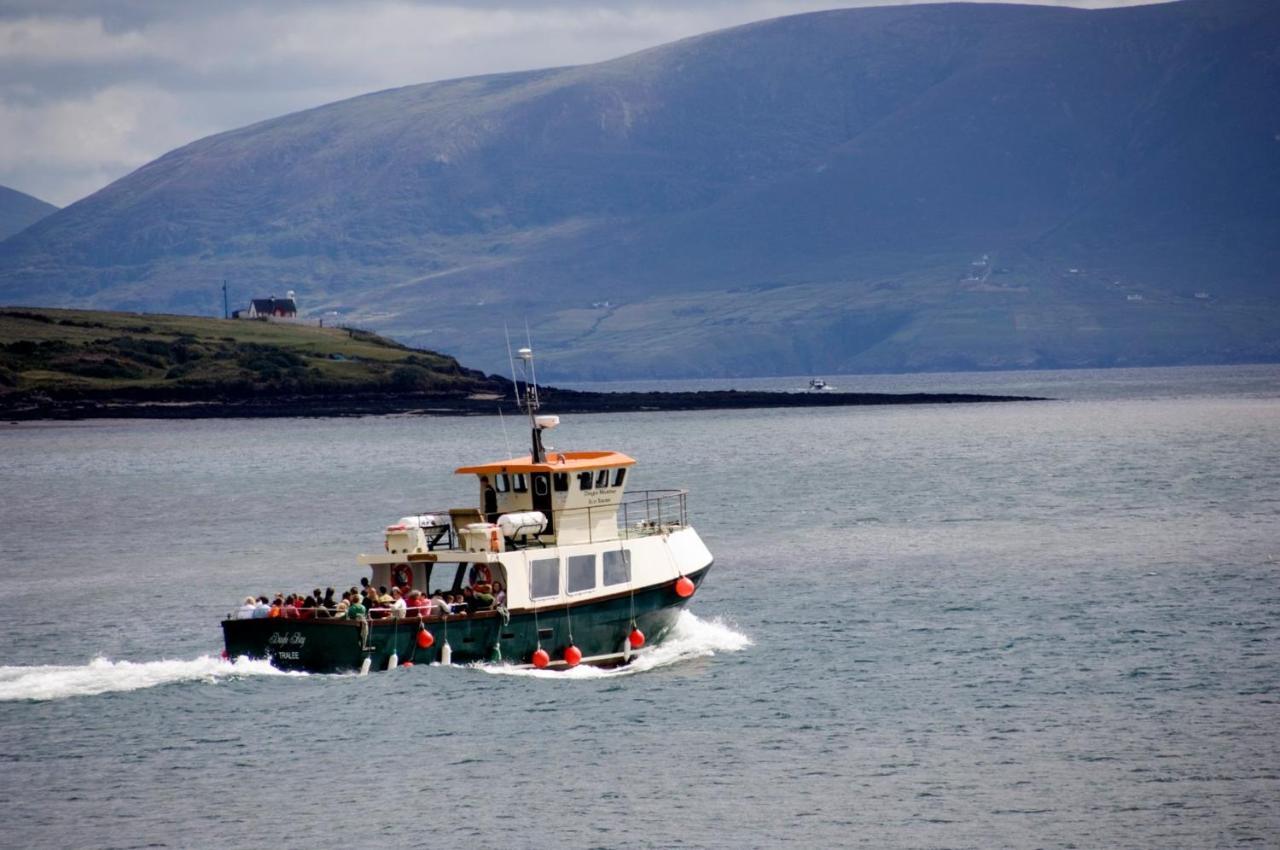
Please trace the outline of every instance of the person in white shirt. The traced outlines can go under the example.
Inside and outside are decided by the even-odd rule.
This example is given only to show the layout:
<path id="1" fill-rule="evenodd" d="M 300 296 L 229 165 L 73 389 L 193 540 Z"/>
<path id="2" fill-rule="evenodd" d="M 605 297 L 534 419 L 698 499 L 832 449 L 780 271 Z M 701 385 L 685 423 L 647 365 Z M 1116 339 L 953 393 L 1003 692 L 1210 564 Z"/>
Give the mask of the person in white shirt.
<path id="1" fill-rule="evenodd" d="M 235 615 L 235 619 L 249 619 L 253 618 L 256 607 L 256 600 L 251 596 L 245 598 L 244 602 Z"/>
<path id="2" fill-rule="evenodd" d="M 403 594 L 399 587 L 392 587 L 392 601 L 390 605 L 393 617 L 399 619 L 405 617 L 407 612 L 407 605 L 403 597 Z"/>

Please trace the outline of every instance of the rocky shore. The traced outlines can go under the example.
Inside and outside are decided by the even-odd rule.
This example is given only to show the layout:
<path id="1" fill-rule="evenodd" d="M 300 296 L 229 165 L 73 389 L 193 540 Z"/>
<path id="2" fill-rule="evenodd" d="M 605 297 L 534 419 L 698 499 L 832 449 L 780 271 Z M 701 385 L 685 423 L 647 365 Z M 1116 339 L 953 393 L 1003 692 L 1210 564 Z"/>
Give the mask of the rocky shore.
<path id="1" fill-rule="evenodd" d="M 137 418 L 156 419 L 313 417 L 387 415 L 490 415 L 499 412 L 517 414 L 513 400 L 487 395 L 447 395 L 389 392 L 376 394 L 292 395 L 171 400 L 118 398 L 54 398 L 47 396 L 0 396 L 0 419 L 11 421 Z M 764 408 L 809 408 L 878 405 L 980 403 L 1042 400 L 1033 397 L 946 393 L 795 393 L 724 390 L 720 391 L 623 393 L 586 392 L 543 388 L 542 397 L 545 409 L 566 414 Z"/>

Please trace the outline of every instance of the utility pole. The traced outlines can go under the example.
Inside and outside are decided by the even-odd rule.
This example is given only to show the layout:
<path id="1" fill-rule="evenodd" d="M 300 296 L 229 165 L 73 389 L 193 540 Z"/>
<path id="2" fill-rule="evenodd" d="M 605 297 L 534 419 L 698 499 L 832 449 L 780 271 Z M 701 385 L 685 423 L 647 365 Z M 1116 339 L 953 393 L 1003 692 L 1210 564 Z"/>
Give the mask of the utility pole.
<path id="1" fill-rule="evenodd" d="M 227 283 L 225 279 L 223 280 L 222 291 L 224 303 L 224 319 L 229 319 L 229 312 L 227 288 Z"/>

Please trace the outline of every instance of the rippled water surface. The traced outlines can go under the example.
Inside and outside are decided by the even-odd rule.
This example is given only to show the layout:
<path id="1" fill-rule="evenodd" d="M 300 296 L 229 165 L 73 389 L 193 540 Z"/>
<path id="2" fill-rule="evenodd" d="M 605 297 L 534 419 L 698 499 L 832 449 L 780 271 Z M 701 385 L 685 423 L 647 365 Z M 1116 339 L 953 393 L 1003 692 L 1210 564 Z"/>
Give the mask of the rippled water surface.
<path id="1" fill-rule="evenodd" d="M 632 487 L 689 486 L 691 515 L 718 561 L 673 641 L 629 672 L 526 675 L 488 668 L 420 668 L 364 677 L 283 675 L 262 664 L 221 662 L 218 619 L 246 594 L 353 582 L 355 553 L 380 547 L 379 528 L 401 514 L 471 501 L 472 486 L 450 474 L 454 466 L 507 453 L 498 420 L 398 418 L 209 422 L 110 422 L 0 427 L 0 590 L 7 602 L 0 626 L 0 798 L 6 801 L 5 847 L 435 846 L 612 847 L 1208 847 L 1280 845 L 1280 581 L 1280 369 L 1242 370 L 1160 370 L 1144 385 L 1140 373 L 1076 373 L 1053 382 L 1062 401 L 1022 404 L 570 417 L 554 435 L 559 448 L 616 448 L 640 459 Z"/>

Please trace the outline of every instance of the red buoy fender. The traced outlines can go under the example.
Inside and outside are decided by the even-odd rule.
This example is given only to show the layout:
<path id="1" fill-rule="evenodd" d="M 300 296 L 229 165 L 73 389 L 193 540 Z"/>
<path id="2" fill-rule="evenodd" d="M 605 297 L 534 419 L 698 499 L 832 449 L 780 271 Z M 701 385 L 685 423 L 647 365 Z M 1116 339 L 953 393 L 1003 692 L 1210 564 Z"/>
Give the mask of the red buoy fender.
<path id="1" fill-rule="evenodd" d="M 582 651 L 575 646 L 571 645 L 564 650 L 564 659 L 569 667 L 574 667 L 582 661 Z"/>
<path id="2" fill-rule="evenodd" d="M 693 595 L 696 588 L 692 580 L 685 576 L 681 576 L 676 582 L 674 587 L 676 594 L 682 598 L 687 598 Z"/>
<path id="3" fill-rule="evenodd" d="M 416 639 L 418 648 L 426 649 L 430 648 L 434 643 L 434 637 L 431 632 L 424 628 L 421 628 Z"/>
<path id="4" fill-rule="evenodd" d="M 637 628 L 633 628 L 628 637 L 629 643 L 632 649 L 638 649 L 644 646 L 645 641 L 645 637 L 642 631 Z"/>
<path id="5" fill-rule="evenodd" d="M 532 662 L 535 667 L 542 670 L 548 666 L 550 659 L 549 654 L 543 648 L 539 648 L 532 654 Z"/>

